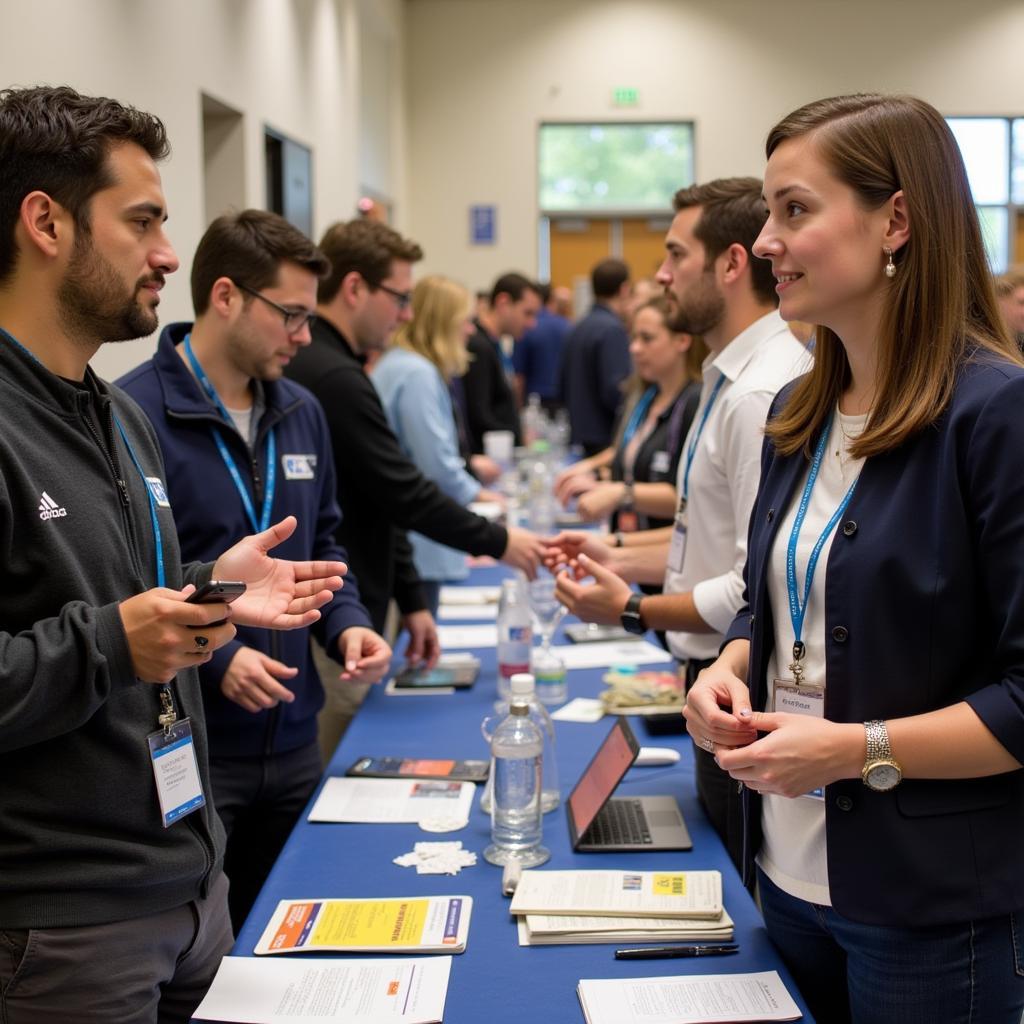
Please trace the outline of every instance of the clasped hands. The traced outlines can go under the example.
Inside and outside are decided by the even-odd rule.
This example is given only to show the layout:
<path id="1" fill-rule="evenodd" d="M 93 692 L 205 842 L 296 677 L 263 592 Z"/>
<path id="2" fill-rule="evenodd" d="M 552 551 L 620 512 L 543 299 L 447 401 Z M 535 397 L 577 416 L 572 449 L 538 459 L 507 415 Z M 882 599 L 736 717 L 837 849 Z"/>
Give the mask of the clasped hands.
<path id="1" fill-rule="evenodd" d="M 756 712 L 751 709 L 749 690 L 730 665 L 730 648 L 747 641 L 734 641 L 716 662 L 700 674 L 689 692 L 683 714 L 694 743 L 714 754 L 717 764 L 732 777 L 754 791 L 796 798 L 843 778 L 857 777 L 864 758 L 864 735 L 863 726 L 784 712 Z"/>

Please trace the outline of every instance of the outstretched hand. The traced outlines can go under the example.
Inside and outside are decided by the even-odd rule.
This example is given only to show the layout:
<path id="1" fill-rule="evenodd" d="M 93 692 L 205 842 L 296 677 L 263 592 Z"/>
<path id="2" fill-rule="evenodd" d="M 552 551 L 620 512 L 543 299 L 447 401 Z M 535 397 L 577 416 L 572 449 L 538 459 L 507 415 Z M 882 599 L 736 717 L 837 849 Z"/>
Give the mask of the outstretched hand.
<path id="1" fill-rule="evenodd" d="M 289 516 L 265 531 L 246 537 L 222 554 L 214 565 L 213 578 L 240 580 L 247 584 L 247 591 L 232 603 L 231 620 L 237 624 L 276 629 L 293 629 L 311 625 L 321 617 L 318 609 L 330 601 L 334 592 L 341 588 L 347 567 L 343 562 L 320 560 L 299 562 L 270 557 L 269 551 L 289 538 L 297 526 L 295 516 Z"/>

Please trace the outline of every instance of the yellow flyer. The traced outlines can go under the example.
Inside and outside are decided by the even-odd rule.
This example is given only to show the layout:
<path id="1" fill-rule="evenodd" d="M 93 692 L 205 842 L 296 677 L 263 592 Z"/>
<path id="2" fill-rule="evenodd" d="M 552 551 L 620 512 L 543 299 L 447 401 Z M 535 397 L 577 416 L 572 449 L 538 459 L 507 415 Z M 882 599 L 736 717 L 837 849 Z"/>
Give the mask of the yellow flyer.
<path id="1" fill-rule="evenodd" d="M 365 899 L 318 899 L 284 900 L 279 903 L 254 950 L 257 955 L 305 952 L 381 952 L 462 953 L 465 949 L 472 903 L 469 896 L 434 896 L 424 897 Z"/>

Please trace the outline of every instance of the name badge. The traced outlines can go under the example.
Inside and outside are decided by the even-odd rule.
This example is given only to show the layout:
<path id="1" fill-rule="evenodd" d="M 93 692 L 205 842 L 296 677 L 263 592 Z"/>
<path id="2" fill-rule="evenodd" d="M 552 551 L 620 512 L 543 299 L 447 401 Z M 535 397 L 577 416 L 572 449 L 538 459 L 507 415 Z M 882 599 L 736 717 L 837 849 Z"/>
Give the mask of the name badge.
<path id="1" fill-rule="evenodd" d="M 318 457 L 314 454 L 283 454 L 282 459 L 283 470 L 286 480 L 315 480 L 315 470 Z"/>
<path id="2" fill-rule="evenodd" d="M 163 481 L 157 477 L 145 477 L 145 481 L 155 502 L 159 507 L 166 508 L 171 508 L 170 504 Z"/>
<path id="3" fill-rule="evenodd" d="M 163 827 L 167 827 L 206 804 L 199 773 L 190 721 L 186 718 L 170 726 L 167 730 L 161 729 L 147 736 L 148 743 L 162 819 Z"/>
<path id="4" fill-rule="evenodd" d="M 688 516 L 685 502 L 681 499 L 679 508 L 677 512 L 671 537 L 667 563 L 669 569 L 677 574 L 682 572 L 687 540 Z"/>
<path id="5" fill-rule="evenodd" d="M 801 715 L 824 719 L 824 709 L 825 687 L 814 684 L 806 684 L 797 685 L 792 679 L 774 679 L 772 685 L 772 705 L 774 711 Z M 803 795 L 809 798 L 823 800 L 825 795 L 823 786 Z"/>
<path id="6" fill-rule="evenodd" d="M 668 474 L 670 467 L 670 456 L 668 451 L 661 450 L 653 453 L 650 466 L 652 472 L 660 474 Z"/>

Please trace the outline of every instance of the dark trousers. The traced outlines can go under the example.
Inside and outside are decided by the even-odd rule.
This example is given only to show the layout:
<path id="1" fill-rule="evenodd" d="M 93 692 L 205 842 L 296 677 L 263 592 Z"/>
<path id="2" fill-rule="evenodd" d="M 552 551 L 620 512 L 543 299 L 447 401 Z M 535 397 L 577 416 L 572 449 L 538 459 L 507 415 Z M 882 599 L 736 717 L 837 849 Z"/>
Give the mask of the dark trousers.
<path id="1" fill-rule="evenodd" d="M 816 1020 L 826 1024 L 1019 1024 L 1024 1006 L 1024 925 L 1016 914 L 940 926 L 913 928 L 872 925 L 852 921 L 827 908 L 785 894 L 758 870 L 762 907 L 768 934 L 779 951 Z"/>
<path id="2" fill-rule="evenodd" d="M 693 749 L 695 764 L 696 787 L 698 798 L 708 818 L 722 842 L 733 863 L 742 876 L 743 870 L 743 816 L 739 784 L 717 765 L 713 755 L 694 744 Z M 695 681 L 700 671 L 712 664 L 714 658 L 703 661 L 690 660 L 686 668 L 686 686 L 687 692 Z"/>
<path id="3" fill-rule="evenodd" d="M 209 987 L 224 955 L 229 954 L 233 941 L 227 908 L 227 882 L 222 873 L 214 882 L 208 897 L 167 911 L 125 921 L 89 926 L 20 930 L 0 930 L 0 1022 L 6 1024 L 186 1024 Z"/>
<path id="4" fill-rule="evenodd" d="M 214 803 L 228 834 L 224 870 L 230 882 L 229 905 L 232 923 L 236 932 L 240 930 L 270 870 L 323 773 L 319 746 L 314 743 L 294 750 L 267 756 L 241 757 L 210 757 L 210 769 Z"/>

